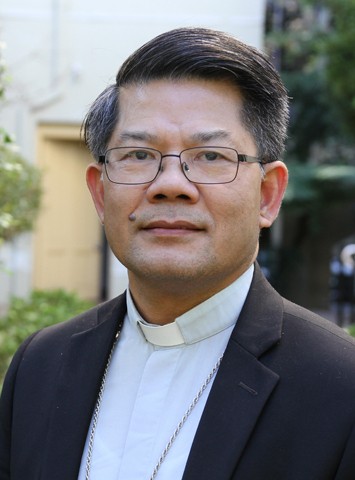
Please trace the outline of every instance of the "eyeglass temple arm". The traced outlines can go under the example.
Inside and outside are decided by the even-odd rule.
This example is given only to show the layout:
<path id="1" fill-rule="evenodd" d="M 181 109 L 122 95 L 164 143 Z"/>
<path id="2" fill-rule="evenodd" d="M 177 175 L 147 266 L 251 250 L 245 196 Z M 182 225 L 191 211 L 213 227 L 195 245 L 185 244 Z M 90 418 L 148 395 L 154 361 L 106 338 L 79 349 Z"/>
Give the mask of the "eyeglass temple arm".
<path id="1" fill-rule="evenodd" d="M 258 158 L 251 156 L 243 154 L 238 154 L 238 159 L 240 162 L 251 163 L 259 163 L 264 164 L 268 163 L 267 160 Z"/>

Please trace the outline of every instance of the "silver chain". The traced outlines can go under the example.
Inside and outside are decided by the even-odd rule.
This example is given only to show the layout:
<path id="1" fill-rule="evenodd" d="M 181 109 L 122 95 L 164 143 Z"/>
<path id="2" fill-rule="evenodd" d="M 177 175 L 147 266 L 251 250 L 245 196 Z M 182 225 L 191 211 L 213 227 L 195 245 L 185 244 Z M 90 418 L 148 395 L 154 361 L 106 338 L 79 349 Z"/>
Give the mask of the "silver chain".
<path id="1" fill-rule="evenodd" d="M 96 405 L 93 418 L 93 423 L 90 435 L 87 458 L 86 467 L 86 471 L 85 480 L 89 480 L 90 478 L 91 461 L 92 457 L 94 442 L 95 433 L 98 421 L 99 414 L 106 382 L 107 376 L 114 351 L 119 339 L 120 334 L 122 329 L 122 324 L 121 324 L 116 335 L 113 345 L 111 349 L 101 382 L 100 388 Z"/>
<path id="2" fill-rule="evenodd" d="M 90 434 L 86 466 L 86 473 L 85 480 L 90 480 L 90 473 L 95 434 L 105 386 L 110 365 L 115 348 L 118 342 L 122 327 L 121 325 L 116 335 L 104 372 L 101 383 L 93 418 L 93 422 Z M 150 478 L 152 480 L 156 477 L 158 472 L 174 441 L 200 398 L 217 371 L 223 358 L 224 352 L 222 354 L 216 363 L 187 410 L 178 425 L 160 457 L 158 462 Z"/>
<path id="3" fill-rule="evenodd" d="M 223 357 L 224 353 L 223 352 L 210 373 L 189 407 L 182 418 L 169 441 L 161 455 L 161 456 L 150 478 L 152 480 L 156 477 L 159 470 L 172 445 L 184 424 L 200 398 L 209 383 L 214 376 L 219 367 Z"/>

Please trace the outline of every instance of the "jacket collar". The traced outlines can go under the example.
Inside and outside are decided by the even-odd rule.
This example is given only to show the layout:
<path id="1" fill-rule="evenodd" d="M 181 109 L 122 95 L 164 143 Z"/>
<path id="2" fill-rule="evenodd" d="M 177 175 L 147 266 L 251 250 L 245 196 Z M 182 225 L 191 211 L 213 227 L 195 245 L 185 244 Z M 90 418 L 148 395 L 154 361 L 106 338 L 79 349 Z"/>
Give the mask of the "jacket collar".
<path id="1" fill-rule="evenodd" d="M 232 333 L 231 338 L 243 348 L 257 358 L 258 358 L 281 339 L 281 334 L 283 318 L 283 299 L 266 280 L 258 264 L 256 262 L 253 280 L 250 289 L 240 316 L 236 326 Z"/>

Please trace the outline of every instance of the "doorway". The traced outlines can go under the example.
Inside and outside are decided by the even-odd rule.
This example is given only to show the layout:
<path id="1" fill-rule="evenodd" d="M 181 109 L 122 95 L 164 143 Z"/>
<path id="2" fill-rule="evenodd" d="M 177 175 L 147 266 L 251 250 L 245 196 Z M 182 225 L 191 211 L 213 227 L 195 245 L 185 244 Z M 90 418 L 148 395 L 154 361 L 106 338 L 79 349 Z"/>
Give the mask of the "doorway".
<path id="1" fill-rule="evenodd" d="M 38 137 L 37 164 L 43 171 L 43 181 L 44 191 L 41 212 L 37 222 L 34 238 L 34 270 L 33 283 L 35 289 L 50 289 L 63 288 L 77 292 L 83 298 L 98 301 L 100 296 L 100 285 L 102 250 L 102 227 L 99 221 L 89 192 L 85 180 L 85 172 L 88 165 L 93 159 L 84 144 L 80 140 L 80 126 L 74 125 L 46 125 L 38 126 Z"/>

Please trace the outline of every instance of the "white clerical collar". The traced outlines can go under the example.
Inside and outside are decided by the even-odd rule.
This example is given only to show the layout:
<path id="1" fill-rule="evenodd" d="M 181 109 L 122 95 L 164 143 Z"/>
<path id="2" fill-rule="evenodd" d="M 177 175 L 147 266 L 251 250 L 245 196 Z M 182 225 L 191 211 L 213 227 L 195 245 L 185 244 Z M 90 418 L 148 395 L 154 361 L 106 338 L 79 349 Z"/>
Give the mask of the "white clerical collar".
<path id="1" fill-rule="evenodd" d="M 128 289 L 127 290 L 127 311 L 129 319 L 133 327 L 149 342 L 159 347 L 168 347 L 193 344 L 216 334 L 235 324 L 242 308 L 249 290 L 253 275 L 254 269 L 253 264 L 245 273 L 230 285 L 224 289 L 179 317 L 176 318 L 174 322 L 161 326 L 148 323 L 138 313 Z"/>

